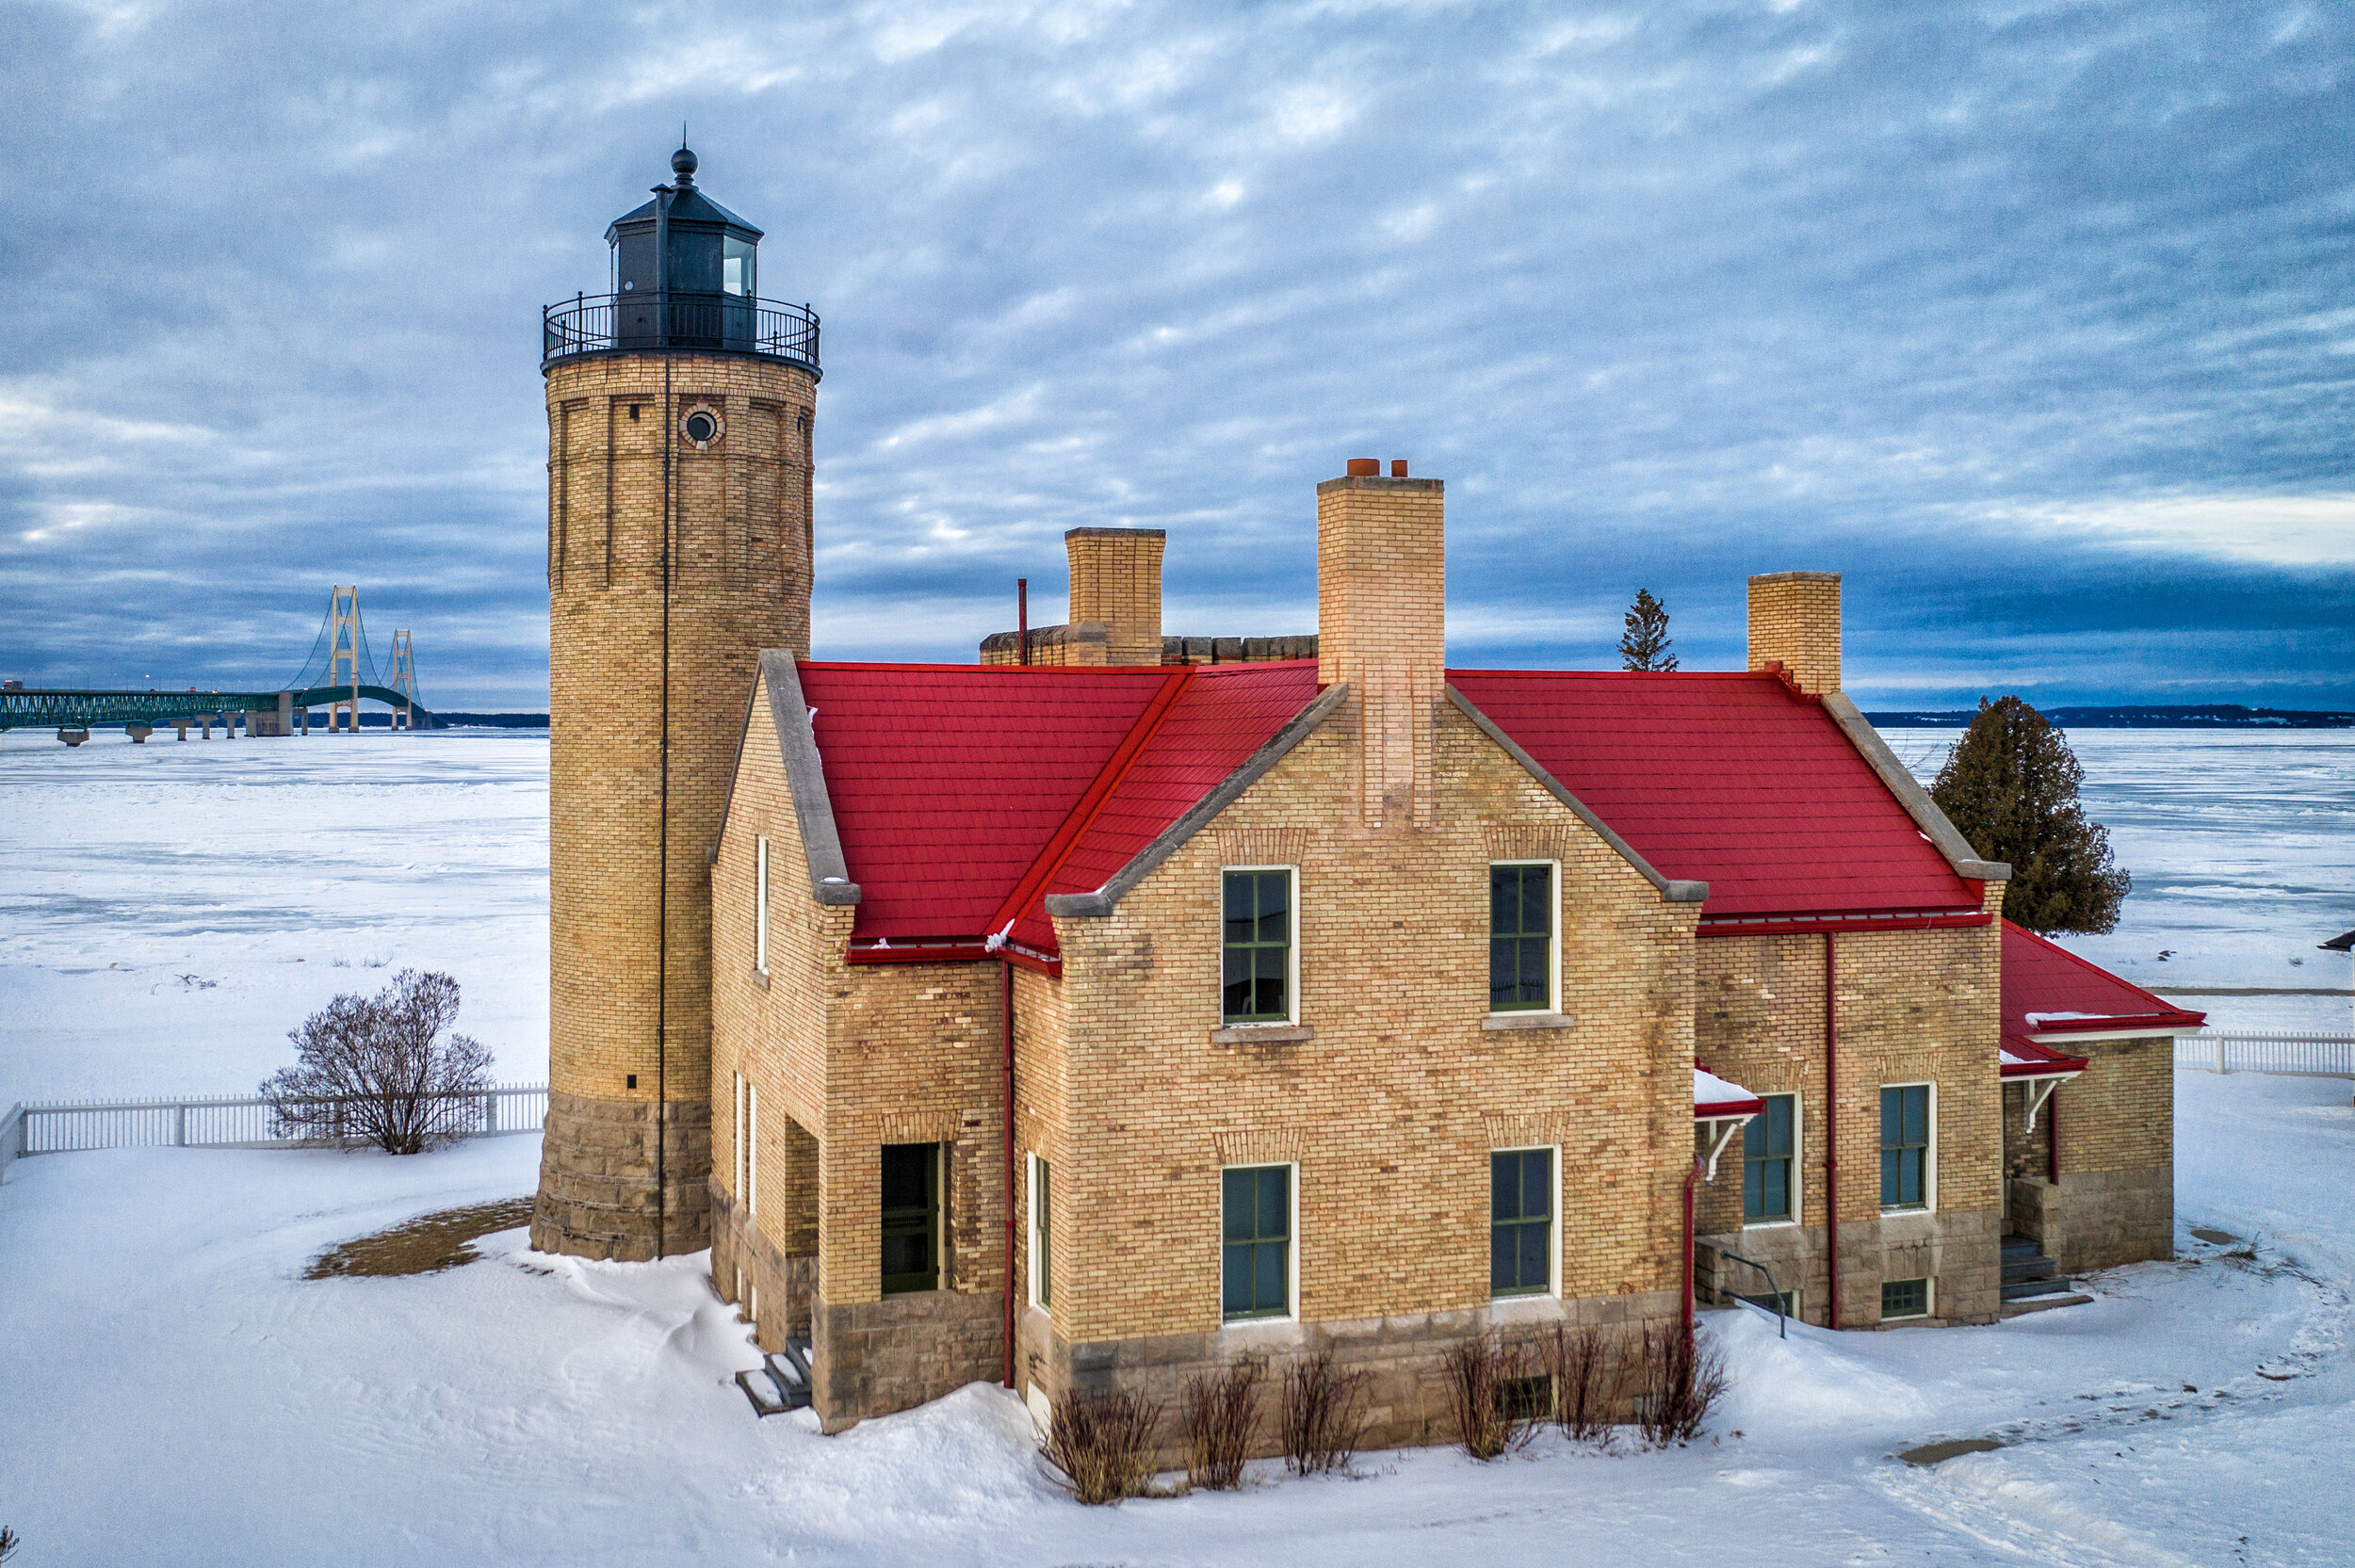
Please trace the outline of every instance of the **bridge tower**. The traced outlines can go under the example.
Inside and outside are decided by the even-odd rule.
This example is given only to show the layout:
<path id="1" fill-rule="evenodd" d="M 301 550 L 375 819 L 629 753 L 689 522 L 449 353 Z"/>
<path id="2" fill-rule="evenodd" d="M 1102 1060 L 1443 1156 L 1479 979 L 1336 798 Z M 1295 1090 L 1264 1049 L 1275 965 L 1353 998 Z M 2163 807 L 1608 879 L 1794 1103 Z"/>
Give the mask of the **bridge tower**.
<path id="1" fill-rule="evenodd" d="M 398 628 L 393 636 L 390 688 L 406 699 L 392 719 L 395 727 L 405 730 L 414 729 L 414 707 L 418 702 L 411 631 Z"/>
<path id="2" fill-rule="evenodd" d="M 357 585 L 332 587 L 329 613 L 329 634 L 325 686 L 332 687 L 349 685 L 352 692 L 349 700 L 338 698 L 331 703 L 328 718 L 328 733 L 334 734 L 338 716 L 349 713 L 349 732 L 357 735 L 359 707 L 361 624 Z"/>
<path id="3" fill-rule="evenodd" d="M 761 649 L 808 654 L 811 578 L 811 432 L 820 371 L 815 315 L 756 297 L 757 230 L 696 186 L 697 157 L 683 146 L 671 159 L 674 179 L 609 227 L 610 293 L 560 302 L 544 312 L 544 369 L 549 434 L 548 583 L 551 597 L 550 1099 L 531 1244 L 544 1251 L 635 1260 L 698 1250 L 709 1243 L 711 913 L 707 862 Z"/>

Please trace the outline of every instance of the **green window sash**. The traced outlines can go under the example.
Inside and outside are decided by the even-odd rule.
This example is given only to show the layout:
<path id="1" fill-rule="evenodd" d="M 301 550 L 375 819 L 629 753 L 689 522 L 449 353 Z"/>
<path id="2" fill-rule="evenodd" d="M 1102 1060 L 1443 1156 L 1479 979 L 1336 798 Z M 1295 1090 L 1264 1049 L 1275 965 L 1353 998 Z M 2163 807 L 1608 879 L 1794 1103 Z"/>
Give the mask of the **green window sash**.
<path id="1" fill-rule="evenodd" d="M 1551 1149 L 1493 1151 L 1491 1156 L 1491 1293 L 1493 1297 L 1538 1294 L 1551 1289 L 1554 1187 Z"/>
<path id="2" fill-rule="evenodd" d="M 1290 1022 L 1291 1013 L 1289 987 L 1291 967 L 1292 877 L 1287 870 L 1230 871 L 1224 874 L 1223 913 L 1222 1020 L 1226 1023 Z"/>
<path id="3" fill-rule="evenodd" d="M 1491 915 L 1489 1002 L 1490 1011 L 1552 1010 L 1551 960 L 1553 916 L 1552 867 L 1549 865 L 1491 865 Z"/>
<path id="4" fill-rule="evenodd" d="M 1927 1156 L 1930 1139 L 1928 1085 L 1884 1088 L 1881 1093 L 1881 1206 L 1886 1209 L 1925 1207 Z"/>
<path id="5" fill-rule="evenodd" d="M 881 1213 L 881 1290 L 885 1295 L 934 1290 L 939 1287 L 940 1221 L 940 1144 L 888 1145 L 882 1148 Z"/>
<path id="6" fill-rule="evenodd" d="M 1789 1094 L 1764 1096 L 1765 1109 L 1744 1125 L 1744 1221 L 1753 1223 L 1794 1219 L 1793 1205 L 1794 1124 L 1796 1096 Z"/>
<path id="7" fill-rule="evenodd" d="M 1281 1316 L 1291 1312 L 1290 1255 L 1291 1237 L 1291 1167 L 1285 1166 L 1231 1168 L 1222 1172 L 1222 1315 L 1226 1320 Z"/>

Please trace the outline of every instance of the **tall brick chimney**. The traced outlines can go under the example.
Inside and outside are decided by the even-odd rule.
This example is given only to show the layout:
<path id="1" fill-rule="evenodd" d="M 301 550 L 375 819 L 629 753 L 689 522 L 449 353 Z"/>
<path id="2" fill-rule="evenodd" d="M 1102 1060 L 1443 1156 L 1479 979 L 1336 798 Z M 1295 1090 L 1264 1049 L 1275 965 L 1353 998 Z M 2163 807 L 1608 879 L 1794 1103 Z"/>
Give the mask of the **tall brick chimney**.
<path id="1" fill-rule="evenodd" d="M 1349 683 L 1358 745 L 1351 811 L 1361 829 L 1432 827 L 1435 819 L 1433 743 L 1436 704 L 1444 697 L 1444 486 L 1440 480 L 1408 477 L 1402 461 L 1384 477 L 1375 460 L 1350 460 L 1346 476 L 1318 485 L 1319 681 Z"/>
<path id="2" fill-rule="evenodd" d="M 1070 579 L 1069 623 L 1102 622 L 1108 628 L 1105 662 L 1112 665 L 1159 665 L 1161 661 L 1161 564 L 1165 542 L 1164 529 L 1082 527 L 1065 533 Z"/>
<path id="3" fill-rule="evenodd" d="M 1750 576 L 1748 580 L 1748 668 L 1755 671 L 1778 661 L 1804 691 L 1819 696 L 1840 691 L 1842 680 L 1841 574 L 1835 573 L 1788 572 Z"/>

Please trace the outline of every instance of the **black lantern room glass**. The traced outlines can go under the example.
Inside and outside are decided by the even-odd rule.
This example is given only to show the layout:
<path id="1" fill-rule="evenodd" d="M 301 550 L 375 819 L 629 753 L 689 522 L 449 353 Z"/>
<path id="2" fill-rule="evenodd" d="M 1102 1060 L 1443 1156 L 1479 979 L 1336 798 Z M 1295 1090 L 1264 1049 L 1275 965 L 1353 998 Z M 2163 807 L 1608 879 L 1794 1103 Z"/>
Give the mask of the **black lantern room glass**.
<path id="1" fill-rule="evenodd" d="M 706 197 L 694 184 L 695 155 L 683 146 L 672 158 L 675 183 L 656 188 L 653 200 L 610 224 L 607 235 L 610 248 L 615 348 L 702 348 L 742 350 L 754 348 L 756 331 L 756 251 L 763 232 Z"/>

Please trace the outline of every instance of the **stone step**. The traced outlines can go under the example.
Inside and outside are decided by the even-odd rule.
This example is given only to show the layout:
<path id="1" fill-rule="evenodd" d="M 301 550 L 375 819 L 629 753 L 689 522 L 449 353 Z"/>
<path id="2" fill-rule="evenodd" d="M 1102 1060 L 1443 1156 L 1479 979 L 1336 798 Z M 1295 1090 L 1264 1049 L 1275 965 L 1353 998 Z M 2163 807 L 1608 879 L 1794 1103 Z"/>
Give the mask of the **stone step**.
<path id="1" fill-rule="evenodd" d="M 762 1367 L 737 1372 L 735 1381 L 761 1417 L 805 1408 L 812 1401 L 806 1357 L 806 1341 L 788 1341 L 786 1361 L 771 1353 L 764 1353 Z"/>
<path id="2" fill-rule="evenodd" d="M 2006 1260 L 2016 1256 L 2040 1255 L 2040 1243 L 2034 1237 L 2022 1235 L 2006 1235 L 2002 1241 L 2002 1252 Z"/>
<path id="3" fill-rule="evenodd" d="M 2000 1317 L 2005 1319 L 2053 1309 L 2090 1303 L 2094 1298 L 2079 1292 L 2062 1290 L 2047 1294 L 2005 1301 L 2000 1309 Z"/>
<path id="4" fill-rule="evenodd" d="M 2002 1264 L 2002 1279 L 2007 1285 L 2018 1281 L 2049 1279 L 2057 1273 L 2056 1265 L 2049 1258 L 2038 1254 L 2022 1257 L 2006 1257 Z"/>
<path id="5" fill-rule="evenodd" d="M 2001 1287 L 2001 1298 L 2006 1301 L 2010 1301 L 2064 1291 L 2073 1288 L 2072 1282 L 2061 1277 L 2048 1275 L 2044 1277 L 2005 1281 Z"/>

